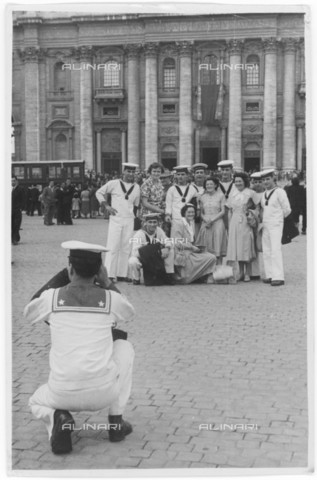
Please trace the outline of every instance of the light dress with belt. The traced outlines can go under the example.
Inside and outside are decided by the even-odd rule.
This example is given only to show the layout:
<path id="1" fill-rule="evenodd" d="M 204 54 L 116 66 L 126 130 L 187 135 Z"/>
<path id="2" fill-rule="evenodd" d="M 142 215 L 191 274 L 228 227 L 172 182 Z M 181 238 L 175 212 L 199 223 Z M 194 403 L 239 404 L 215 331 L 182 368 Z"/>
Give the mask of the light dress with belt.
<path id="1" fill-rule="evenodd" d="M 214 194 L 204 193 L 200 198 L 200 204 L 202 208 L 202 214 L 204 218 L 196 242 L 197 245 L 202 245 L 206 246 L 208 252 L 212 253 L 218 257 L 222 256 L 226 256 L 227 248 L 227 236 L 223 218 L 220 218 L 214 222 L 210 227 L 207 227 L 207 222 L 220 213 L 225 203 L 225 196 L 221 191 L 217 190 Z"/>

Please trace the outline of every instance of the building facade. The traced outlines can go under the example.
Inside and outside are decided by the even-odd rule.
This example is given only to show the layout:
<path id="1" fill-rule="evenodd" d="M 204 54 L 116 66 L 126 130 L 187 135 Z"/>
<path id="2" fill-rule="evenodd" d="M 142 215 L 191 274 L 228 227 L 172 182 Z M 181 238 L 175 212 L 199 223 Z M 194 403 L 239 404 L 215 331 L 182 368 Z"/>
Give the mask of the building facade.
<path id="1" fill-rule="evenodd" d="M 15 13 L 13 29 L 13 99 L 12 114 L 15 144 L 14 161 L 85 160 L 87 169 L 102 173 L 120 170 L 121 161 L 139 163 L 141 170 L 157 160 L 169 169 L 178 164 L 207 163 L 212 170 L 221 159 L 231 158 L 236 166 L 248 171 L 270 166 L 280 170 L 304 170 L 306 163 L 304 14 L 261 14 L 178 16 L 174 15 L 61 15 L 53 17 L 44 12 Z"/>

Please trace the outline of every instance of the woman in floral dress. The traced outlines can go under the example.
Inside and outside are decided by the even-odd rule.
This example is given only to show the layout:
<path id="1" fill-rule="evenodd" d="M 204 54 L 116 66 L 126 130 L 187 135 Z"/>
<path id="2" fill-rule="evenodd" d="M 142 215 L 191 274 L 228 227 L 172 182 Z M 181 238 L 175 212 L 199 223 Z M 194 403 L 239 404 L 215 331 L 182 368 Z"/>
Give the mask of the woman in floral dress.
<path id="1" fill-rule="evenodd" d="M 160 180 L 160 177 L 164 170 L 162 165 L 158 163 L 152 163 L 148 169 L 149 177 L 145 180 L 141 186 L 141 202 L 142 206 L 141 213 L 142 215 L 155 212 L 164 215 L 165 210 L 164 199 L 165 194 L 163 186 Z"/>

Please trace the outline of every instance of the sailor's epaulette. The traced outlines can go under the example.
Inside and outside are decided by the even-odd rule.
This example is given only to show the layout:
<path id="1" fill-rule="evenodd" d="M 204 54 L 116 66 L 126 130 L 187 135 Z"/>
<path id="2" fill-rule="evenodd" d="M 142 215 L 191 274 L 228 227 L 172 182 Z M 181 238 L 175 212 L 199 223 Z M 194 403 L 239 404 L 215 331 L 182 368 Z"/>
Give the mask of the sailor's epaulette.
<path id="1" fill-rule="evenodd" d="M 80 312 L 103 313 L 109 314 L 110 312 L 111 295 L 109 291 L 94 285 L 86 288 L 67 285 L 67 286 L 56 289 L 53 296 L 53 304 L 52 308 L 53 312 L 72 311 Z"/>

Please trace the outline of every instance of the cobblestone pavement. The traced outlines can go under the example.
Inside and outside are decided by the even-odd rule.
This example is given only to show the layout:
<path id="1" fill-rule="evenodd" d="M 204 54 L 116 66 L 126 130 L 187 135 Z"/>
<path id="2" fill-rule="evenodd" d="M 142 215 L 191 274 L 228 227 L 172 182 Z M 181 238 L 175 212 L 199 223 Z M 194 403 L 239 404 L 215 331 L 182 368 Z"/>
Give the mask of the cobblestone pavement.
<path id="1" fill-rule="evenodd" d="M 73 433 L 73 453 L 56 457 L 50 450 L 45 427 L 41 422 L 33 419 L 27 405 L 30 395 L 48 378 L 49 328 L 44 324 L 29 325 L 24 322 L 21 312 L 33 293 L 54 274 L 66 265 L 67 252 L 59 247 L 62 241 L 74 239 L 105 244 L 107 220 L 76 220 L 73 226 L 44 227 L 42 218 L 23 216 L 21 245 L 13 247 L 12 259 L 13 311 L 13 439 L 12 470 L 39 469 L 109 469 L 273 467 L 307 467 L 307 444 L 308 430 L 306 376 L 306 237 L 297 237 L 290 245 L 284 246 L 286 286 L 274 288 L 259 281 L 234 285 L 205 285 L 149 287 L 118 283 L 119 287 L 135 306 L 137 314 L 135 321 L 127 327 L 136 352 L 133 390 L 125 416 L 134 425 L 134 433 L 118 444 L 109 443 L 106 431 L 81 430 Z M 75 413 L 76 425 L 106 423 L 107 411 Z"/>

